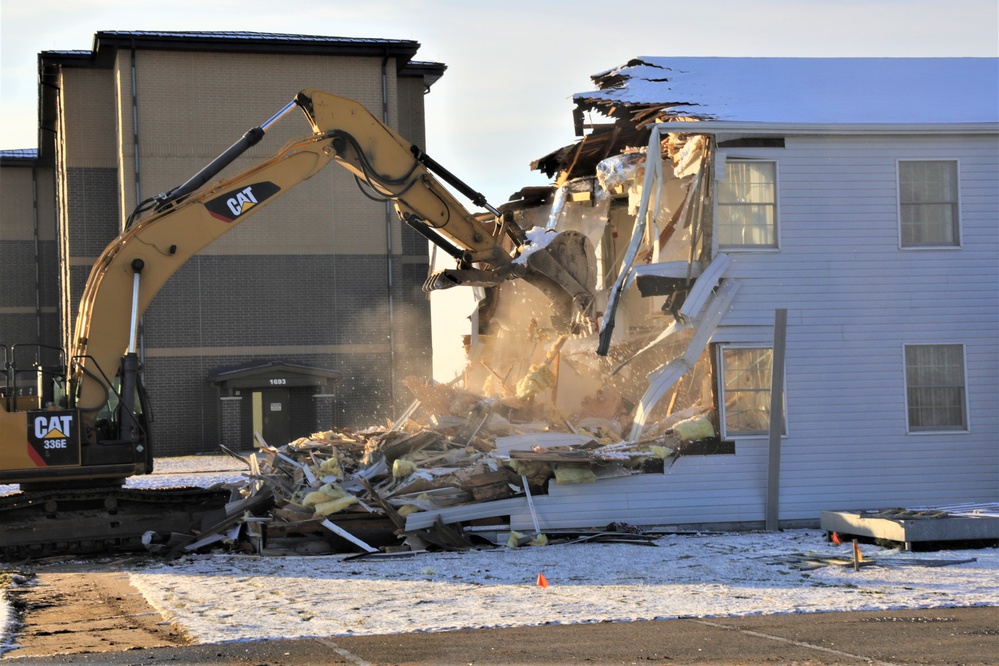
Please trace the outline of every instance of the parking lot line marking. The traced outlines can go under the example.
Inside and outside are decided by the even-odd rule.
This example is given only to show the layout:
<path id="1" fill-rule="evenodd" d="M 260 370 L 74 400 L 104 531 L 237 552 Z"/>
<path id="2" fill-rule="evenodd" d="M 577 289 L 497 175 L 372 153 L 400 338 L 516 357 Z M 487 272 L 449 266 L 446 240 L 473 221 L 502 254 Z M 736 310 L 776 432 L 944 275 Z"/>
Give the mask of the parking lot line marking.
<path id="1" fill-rule="evenodd" d="M 748 635 L 780 642 L 792 644 L 798 646 L 830 653 L 840 656 L 864 661 L 870 664 L 875 664 L 878 666 L 901 666 L 892 662 L 886 662 L 875 660 L 869 657 L 854 654 L 826 647 L 800 641 L 793 640 L 750 630 L 742 629 L 722 624 L 700 619 L 687 618 L 691 621 L 714 627 L 742 633 Z"/>
<path id="2" fill-rule="evenodd" d="M 317 638 L 316 641 L 331 649 L 332 650 L 349 661 L 359 666 L 372 666 L 372 664 L 361 658 L 357 655 L 339 646 L 331 640 L 321 638 Z"/>

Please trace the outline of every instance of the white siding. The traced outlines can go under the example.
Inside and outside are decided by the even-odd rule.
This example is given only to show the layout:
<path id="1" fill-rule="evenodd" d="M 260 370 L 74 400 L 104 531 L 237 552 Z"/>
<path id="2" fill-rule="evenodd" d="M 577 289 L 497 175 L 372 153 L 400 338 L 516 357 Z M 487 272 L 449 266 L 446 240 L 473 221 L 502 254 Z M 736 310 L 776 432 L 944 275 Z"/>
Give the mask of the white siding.
<path id="1" fill-rule="evenodd" d="M 766 493 L 766 450 L 764 441 L 762 452 L 756 444 L 748 444 L 735 455 L 682 457 L 664 474 L 646 474 L 608 479 L 590 483 L 560 485 L 550 481 L 548 494 L 533 497 L 542 531 L 555 529 L 603 527 L 614 521 L 643 526 L 679 526 L 708 523 L 751 523 L 765 521 L 764 504 Z M 517 530 L 533 530 L 532 517 L 528 510 L 511 513 L 511 528 Z"/>
<path id="2" fill-rule="evenodd" d="M 712 342 L 771 344 L 775 308 L 788 309 L 786 379 L 787 435 L 782 441 L 780 519 L 818 522 L 820 511 L 999 501 L 999 158 L 996 136 L 914 136 L 910 137 L 787 137 L 785 149 L 726 149 L 729 158 L 753 156 L 778 162 L 779 231 L 780 251 L 732 251 L 726 278 L 739 280 L 741 289 Z M 762 521 L 765 517 L 767 438 L 736 439 L 736 454 L 680 459 L 669 473 L 600 482 L 599 486 L 554 488 L 550 496 L 537 498 L 544 525 L 559 526 L 602 525 L 615 520 L 641 525 L 695 524 Z M 961 247 L 938 250 L 900 250 L 895 162 L 902 159 L 958 159 L 960 184 Z M 907 434 L 903 344 L 952 343 L 965 345 L 970 431 L 938 434 Z"/>
<path id="3" fill-rule="evenodd" d="M 772 253 L 733 252 L 727 276 L 740 280 L 743 288 L 715 337 L 716 342 L 742 342 L 740 332 L 725 326 L 772 327 L 774 308 L 788 308 L 786 384 L 789 435 L 782 441 L 781 519 L 817 519 L 820 510 L 947 504 L 968 501 L 995 501 L 999 496 L 999 248 L 999 164 L 996 137 L 917 137 L 886 138 L 787 138 L 785 149 L 727 151 L 729 156 L 764 156 L 778 160 L 780 251 Z M 966 346 L 970 432 L 907 435 L 903 345 L 909 343 L 958 343 Z M 962 248 L 935 250 L 899 249 L 896 162 L 900 159 L 957 159 L 959 164 Z M 737 450 L 744 450 L 749 441 L 737 441 Z"/>

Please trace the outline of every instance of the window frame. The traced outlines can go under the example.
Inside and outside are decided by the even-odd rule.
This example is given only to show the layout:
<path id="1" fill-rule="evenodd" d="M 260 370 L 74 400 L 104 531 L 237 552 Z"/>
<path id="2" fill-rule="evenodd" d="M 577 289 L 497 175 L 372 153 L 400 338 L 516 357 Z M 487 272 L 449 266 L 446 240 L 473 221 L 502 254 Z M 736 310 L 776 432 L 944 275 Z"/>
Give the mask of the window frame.
<path id="1" fill-rule="evenodd" d="M 962 241 L 961 166 L 960 160 L 956 158 L 930 158 L 912 158 L 896 159 L 895 167 L 896 189 L 896 201 L 898 244 L 898 248 L 903 251 L 950 250 L 959 250 L 963 248 Z M 954 237 L 953 242 L 944 244 L 936 243 L 922 243 L 918 244 L 906 243 L 904 239 L 903 224 L 902 178 L 901 169 L 903 163 L 948 163 L 954 165 L 955 189 L 955 200 L 951 202 L 954 207 L 955 213 L 952 232 Z"/>
<path id="2" fill-rule="evenodd" d="M 907 435 L 932 435 L 968 433 L 971 431 L 969 401 L 967 355 L 967 348 L 965 343 L 945 342 L 921 342 L 903 343 L 901 357 L 903 377 L 902 385 L 904 413 Z M 959 347 L 961 352 L 962 405 L 961 405 L 963 424 L 958 426 L 933 426 L 913 427 L 910 417 L 909 382 L 909 369 L 906 357 L 906 352 L 909 347 Z"/>
<path id="3" fill-rule="evenodd" d="M 726 252 L 778 252 L 781 248 L 780 225 L 780 169 L 779 160 L 769 157 L 757 157 L 737 156 L 726 154 L 724 160 L 725 175 L 727 180 L 729 166 L 734 163 L 771 164 L 773 168 L 773 227 L 772 232 L 773 244 L 729 244 L 721 242 L 720 235 L 720 210 L 727 206 L 734 206 L 738 204 L 725 204 L 720 202 L 719 189 L 717 183 L 726 182 L 722 180 L 716 181 L 715 193 L 713 197 L 714 211 L 714 238 L 716 249 Z"/>
<path id="4" fill-rule="evenodd" d="M 769 428 L 770 416 L 768 412 L 768 428 L 764 431 L 741 431 L 729 432 L 725 405 L 727 392 L 725 384 L 725 350 L 743 350 L 748 349 L 767 350 L 771 352 L 771 364 L 773 360 L 773 345 L 761 343 L 717 343 L 715 347 L 715 361 L 717 370 L 716 395 L 719 432 L 722 439 L 736 438 L 743 439 L 760 439 L 769 437 Z M 782 407 L 783 425 L 781 433 L 781 438 L 786 438 L 788 433 L 787 392 L 786 371 L 781 394 L 783 403 Z M 767 386 L 767 392 L 770 393 L 771 388 Z M 773 370 L 771 365 L 771 378 Z"/>

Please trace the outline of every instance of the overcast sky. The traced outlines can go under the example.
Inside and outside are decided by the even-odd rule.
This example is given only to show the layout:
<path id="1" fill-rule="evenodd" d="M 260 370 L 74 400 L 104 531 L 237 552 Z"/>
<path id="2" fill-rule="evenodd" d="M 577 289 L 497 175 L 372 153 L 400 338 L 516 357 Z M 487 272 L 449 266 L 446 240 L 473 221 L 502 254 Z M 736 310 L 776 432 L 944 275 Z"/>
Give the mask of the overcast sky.
<path id="1" fill-rule="evenodd" d="M 427 97 L 427 152 L 498 205 L 523 186 L 547 184 L 547 179 L 528 168 L 531 161 L 573 141 L 571 94 L 593 89 L 589 76 L 621 65 L 636 56 L 763 56 L 808 57 L 863 56 L 999 56 L 999 4 L 994 0 L 755 0 L 574 1 L 374 0 L 198 0 L 173 0 L 155 4 L 137 0 L 0 0 L 0 94 L 0 149 L 37 147 L 37 53 L 48 50 L 89 50 L 98 30 L 251 31 L 370 38 L 410 39 L 422 43 L 416 59 L 444 63 L 449 69 Z M 234 126 L 232 141 L 246 129 Z"/>

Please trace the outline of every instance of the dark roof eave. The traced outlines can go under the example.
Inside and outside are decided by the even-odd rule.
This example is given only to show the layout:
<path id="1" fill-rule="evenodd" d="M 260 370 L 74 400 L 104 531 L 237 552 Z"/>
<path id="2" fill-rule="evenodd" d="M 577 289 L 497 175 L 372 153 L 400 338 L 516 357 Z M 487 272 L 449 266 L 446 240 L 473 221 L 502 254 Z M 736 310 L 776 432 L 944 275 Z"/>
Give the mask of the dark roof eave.
<path id="1" fill-rule="evenodd" d="M 427 90 L 443 76 L 447 68 L 445 64 L 434 62 L 418 62 L 410 61 L 398 69 L 398 77 L 411 78 L 423 78 L 424 86 Z"/>
<path id="2" fill-rule="evenodd" d="M 346 38 L 264 33 L 219 32 L 100 31 L 95 34 L 93 50 L 95 66 L 111 66 L 118 48 L 178 51 L 204 51 L 242 53 L 273 53 L 311 55 L 384 56 L 396 58 L 398 68 L 404 67 L 420 48 L 420 44 L 412 40 Z"/>
<path id="3" fill-rule="evenodd" d="M 77 50 L 67 51 L 54 50 L 52 51 L 43 51 L 38 54 L 38 62 L 39 68 L 46 66 L 56 65 L 72 67 L 93 67 L 93 52 Z"/>
<path id="4" fill-rule="evenodd" d="M 34 167 L 37 163 L 38 153 L 37 149 L 2 149 L 0 152 L 0 166 L 25 167 Z"/>
<path id="5" fill-rule="evenodd" d="M 95 34 L 93 50 L 42 51 L 38 56 L 39 88 L 39 163 L 51 162 L 53 150 L 48 146 L 56 116 L 57 96 L 52 92 L 56 89 L 59 69 L 65 67 L 112 68 L 118 48 L 136 49 L 318 55 L 369 56 L 395 58 L 398 75 L 406 77 L 422 77 L 426 91 L 441 78 L 447 67 L 441 63 L 413 62 L 412 58 L 421 46 L 418 41 L 406 40 L 330 37 L 268 33 L 228 32 L 99 31 Z"/>

